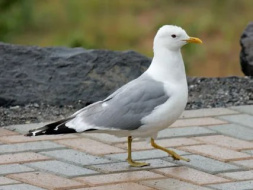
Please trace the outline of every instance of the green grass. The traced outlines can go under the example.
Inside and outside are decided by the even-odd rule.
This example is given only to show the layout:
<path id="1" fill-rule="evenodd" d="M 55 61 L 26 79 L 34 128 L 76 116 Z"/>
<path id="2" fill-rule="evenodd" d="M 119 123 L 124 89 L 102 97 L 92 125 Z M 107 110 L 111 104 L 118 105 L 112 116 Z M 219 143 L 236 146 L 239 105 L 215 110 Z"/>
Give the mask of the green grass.
<path id="1" fill-rule="evenodd" d="M 186 30 L 189 35 L 198 37 L 202 39 L 204 43 L 202 46 L 194 45 L 189 45 L 183 48 L 184 59 L 187 66 L 188 75 L 209 76 L 241 75 L 239 64 L 239 55 L 240 49 L 239 42 L 240 36 L 245 27 L 253 19 L 253 1 L 249 0 L 170 0 L 137 0 L 46 0 L 38 0 L 36 1 L 30 1 L 32 9 L 29 25 L 19 32 L 10 37 L 7 42 L 31 45 L 48 46 L 70 46 L 68 47 L 82 46 L 85 48 L 93 48 L 117 50 L 133 49 L 152 58 L 152 44 L 153 38 L 158 28 L 165 24 L 173 24 L 181 26 Z"/>

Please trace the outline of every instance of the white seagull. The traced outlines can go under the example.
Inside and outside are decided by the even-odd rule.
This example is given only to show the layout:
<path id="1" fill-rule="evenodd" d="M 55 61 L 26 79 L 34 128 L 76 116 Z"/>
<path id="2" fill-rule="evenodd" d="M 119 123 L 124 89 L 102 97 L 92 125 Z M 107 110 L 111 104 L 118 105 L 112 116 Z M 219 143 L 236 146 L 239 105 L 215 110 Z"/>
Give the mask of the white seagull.
<path id="1" fill-rule="evenodd" d="M 44 127 L 29 131 L 28 136 L 48 135 L 55 134 L 97 132 L 102 132 L 112 134 L 118 136 L 123 136 L 128 137 L 128 156 L 127 160 L 130 166 L 140 167 L 149 165 L 148 163 L 132 161 L 131 150 L 132 137 L 150 138 L 151 145 L 155 148 L 159 149 L 168 153 L 176 160 L 190 161 L 182 157 L 174 152 L 156 144 L 154 139 L 157 137 L 158 132 L 166 128 L 176 121 L 185 108 L 187 102 L 188 92 L 188 88 L 184 64 L 180 48 L 188 43 L 203 43 L 200 39 L 188 36 L 186 32 L 181 27 L 170 25 L 164 25 L 158 31 L 154 39 L 154 43 L 153 47 L 154 55 L 151 65 L 141 76 L 121 87 L 105 99 L 94 103 L 88 106 L 83 108 L 67 118 L 44 126 Z"/>

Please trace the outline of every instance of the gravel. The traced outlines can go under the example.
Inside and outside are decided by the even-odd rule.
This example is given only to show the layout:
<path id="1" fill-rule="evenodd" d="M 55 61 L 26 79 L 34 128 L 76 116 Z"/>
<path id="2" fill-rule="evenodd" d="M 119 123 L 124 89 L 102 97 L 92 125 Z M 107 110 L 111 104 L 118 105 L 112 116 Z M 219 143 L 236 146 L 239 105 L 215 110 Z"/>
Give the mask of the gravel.
<path id="1" fill-rule="evenodd" d="M 253 105 L 253 77 L 228 77 L 224 78 L 188 78 L 189 88 L 189 98 L 188 103 L 186 107 L 187 110 L 196 109 L 207 108 L 224 107 L 228 107 L 242 105 Z M 34 123 L 41 122 L 58 120 L 68 116 L 84 106 L 80 101 L 80 104 L 61 106 L 56 106 L 41 104 L 34 103 L 23 106 L 18 105 L 9 107 L 0 107 L 0 126 L 5 126 L 17 124 Z"/>

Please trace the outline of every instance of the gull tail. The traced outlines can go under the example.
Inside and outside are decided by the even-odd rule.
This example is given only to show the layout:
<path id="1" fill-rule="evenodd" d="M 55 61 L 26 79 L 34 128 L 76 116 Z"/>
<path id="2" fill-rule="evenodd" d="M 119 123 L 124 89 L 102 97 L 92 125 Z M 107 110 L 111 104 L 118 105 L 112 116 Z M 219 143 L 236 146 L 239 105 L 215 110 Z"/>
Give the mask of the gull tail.
<path id="1" fill-rule="evenodd" d="M 59 120 L 59 121 L 48 124 L 40 128 L 34 129 L 29 131 L 25 136 L 31 136 L 48 135 L 64 134 L 69 133 L 76 133 L 76 130 L 71 128 L 69 128 L 65 125 L 67 121 L 68 121 L 74 118 L 66 118 L 68 119 Z"/>

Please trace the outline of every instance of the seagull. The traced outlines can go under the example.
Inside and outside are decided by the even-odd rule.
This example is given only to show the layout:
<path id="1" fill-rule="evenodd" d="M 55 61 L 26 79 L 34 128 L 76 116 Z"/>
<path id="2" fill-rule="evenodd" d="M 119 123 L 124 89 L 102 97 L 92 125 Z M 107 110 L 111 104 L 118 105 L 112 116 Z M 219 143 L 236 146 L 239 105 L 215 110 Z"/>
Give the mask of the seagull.
<path id="1" fill-rule="evenodd" d="M 150 142 L 153 147 L 166 152 L 176 160 L 180 160 L 189 161 L 189 159 L 182 157 L 175 152 L 167 149 L 155 143 L 158 132 L 166 128 L 176 121 L 184 110 L 187 102 L 188 94 L 188 89 L 184 63 L 181 52 L 181 47 L 189 43 L 203 43 L 199 38 L 189 37 L 185 31 L 180 27 L 172 25 L 164 25 L 158 31 L 154 39 L 153 47 L 154 55 L 151 65 L 142 75 L 126 84 L 120 88 L 103 100 L 94 103 L 79 110 L 69 117 L 65 119 L 48 124 L 43 127 L 29 131 L 25 136 L 53 135 L 56 134 L 96 132 L 107 133 L 121 137 L 127 137 L 128 143 L 128 155 L 127 160 L 130 166 L 139 167 L 148 166 L 150 163 L 139 162 L 132 160 L 132 138 L 150 138 Z"/>

